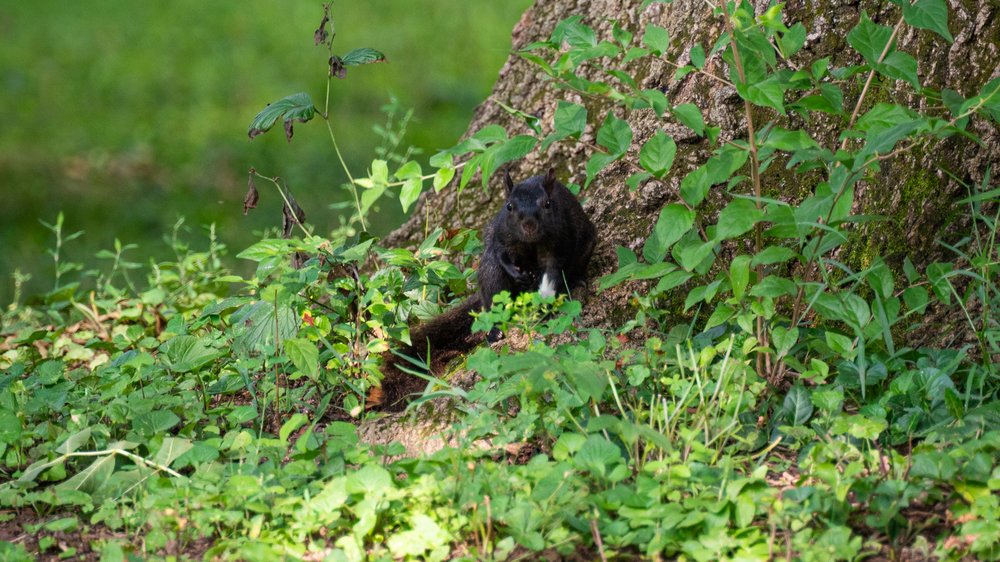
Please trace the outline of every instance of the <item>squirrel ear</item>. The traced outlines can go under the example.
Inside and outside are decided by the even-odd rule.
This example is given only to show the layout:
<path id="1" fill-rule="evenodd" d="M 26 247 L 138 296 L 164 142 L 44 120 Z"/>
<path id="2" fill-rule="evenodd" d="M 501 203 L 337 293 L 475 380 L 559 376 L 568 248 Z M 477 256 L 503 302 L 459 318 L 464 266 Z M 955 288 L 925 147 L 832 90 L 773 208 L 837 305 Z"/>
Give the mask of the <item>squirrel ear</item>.
<path id="1" fill-rule="evenodd" d="M 555 175 L 555 171 L 553 167 L 550 167 L 544 177 L 543 181 L 543 185 L 546 191 L 550 193 L 553 188 L 557 182 Z"/>
<path id="2" fill-rule="evenodd" d="M 514 184 L 511 177 L 509 171 L 508 167 L 504 172 L 504 183 L 508 194 L 513 190 Z"/>

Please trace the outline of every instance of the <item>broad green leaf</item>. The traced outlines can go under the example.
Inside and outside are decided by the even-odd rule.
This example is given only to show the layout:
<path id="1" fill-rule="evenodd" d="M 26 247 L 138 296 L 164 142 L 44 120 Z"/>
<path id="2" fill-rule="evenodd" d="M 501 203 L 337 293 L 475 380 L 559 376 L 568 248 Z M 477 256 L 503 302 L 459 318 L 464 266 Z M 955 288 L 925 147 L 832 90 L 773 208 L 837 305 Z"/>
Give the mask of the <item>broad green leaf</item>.
<path id="1" fill-rule="evenodd" d="M 749 283 L 750 271 L 750 256 L 744 255 L 739 255 L 732 259 L 729 270 L 730 283 L 734 297 L 738 300 L 742 298 Z"/>
<path id="2" fill-rule="evenodd" d="M 189 335 L 180 335 L 172 338 L 160 346 L 160 351 L 166 353 L 167 365 L 173 372 L 182 373 L 196 371 L 224 355 L 222 351 L 205 345 L 201 338 Z"/>
<path id="3" fill-rule="evenodd" d="M 655 54 L 659 56 L 666 52 L 669 46 L 669 35 L 666 29 L 654 24 L 647 24 L 643 37 L 643 44 L 647 47 Z"/>
<path id="4" fill-rule="evenodd" d="M 180 418 L 170 410 L 157 410 L 136 415 L 132 418 L 132 427 L 138 433 L 146 437 L 151 437 L 164 432 L 172 428 L 180 422 Z"/>
<path id="5" fill-rule="evenodd" d="M 719 216 L 715 240 L 723 240 L 733 238 L 748 232 L 762 218 L 763 214 L 755 205 L 753 201 L 741 198 L 732 200 L 721 212 Z"/>
<path id="6" fill-rule="evenodd" d="M 312 379 L 315 380 L 319 373 L 319 356 L 316 344 L 304 338 L 288 339 L 284 343 L 284 347 L 285 353 L 298 370 Z"/>
<path id="7" fill-rule="evenodd" d="M 317 111 L 309 95 L 299 92 L 281 99 L 269 105 L 255 116 L 249 127 L 248 134 L 251 139 L 271 129 L 280 117 L 286 124 L 286 136 L 291 140 L 290 125 L 292 121 L 306 122 L 312 119 Z"/>
<path id="8" fill-rule="evenodd" d="M 422 192 L 423 182 L 420 177 L 412 177 L 407 179 L 406 179 L 401 187 L 400 196 L 400 202 L 403 212 L 406 213 L 411 206 L 417 201 L 421 192 Z"/>
<path id="9" fill-rule="evenodd" d="M 662 262 L 671 246 L 679 240 L 693 225 L 695 213 L 679 204 L 669 204 L 663 208 L 653 229 L 643 248 L 643 256 L 647 263 L 652 264 Z"/>
<path id="10" fill-rule="evenodd" d="M 763 265 L 768 265 L 778 263 L 782 263 L 791 259 L 798 255 L 795 251 L 785 247 L 775 246 L 769 246 L 754 256 L 751 264 L 752 266 Z"/>
<path id="11" fill-rule="evenodd" d="M 745 85 L 738 85 L 737 89 L 743 98 L 757 105 L 765 107 L 770 107 L 784 114 L 784 92 L 786 87 L 777 77 L 770 77 L 765 80 Z"/>
<path id="12" fill-rule="evenodd" d="M 243 306 L 234 313 L 230 319 L 235 335 L 233 346 L 234 351 L 240 355 L 248 354 L 252 351 L 261 352 L 274 345 L 276 331 L 280 342 L 295 337 L 298 330 L 299 318 L 292 307 L 286 304 L 262 301 L 258 301 Z"/>
<path id="13" fill-rule="evenodd" d="M 586 25 L 581 23 L 582 16 L 572 16 L 562 20 L 556 25 L 550 38 L 552 42 L 558 45 L 566 42 L 570 47 L 579 48 L 591 47 L 596 46 L 597 42 L 596 35 L 593 29 Z"/>
<path id="14" fill-rule="evenodd" d="M 587 122 L 587 109 L 581 105 L 560 100 L 557 105 L 554 116 L 553 132 L 545 138 L 541 145 L 540 150 L 545 151 L 551 143 L 561 140 L 568 137 L 579 138 L 585 129 Z"/>
<path id="15" fill-rule="evenodd" d="M 933 31 L 952 43 L 953 37 L 948 28 L 948 9 L 945 0 L 917 0 L 911 4 L 909 0 L 902 3 L 902 10 L 905 22 L 912 26 Z"/>
<path id="16" fill-rule="evenodd" d="M 371 496 L 376 497 L 380 497 L 386 494 L 393 488 L 392 477 L 388 471 L 380 466 L 372 464 L 367 464 L 356 471 L 349 474 L 347 480 L 347 491 L 352 494 L 360 494 L 365 497 Z"/>
<path id="17" fill-rule="evenodd" d="M 780 45 L 782 53 L 786 58 L 793 56 L 803 47 L 806 39 L 806 31 L 805 27 L 801 22 L 797 22 L 782 35 L 780 41 Z"/>
<path id="18" fill-rule="evenodd" d="M 906 53 L 898 51 L 894 51 L 885 57 L 884 61 L 878 65 L 878 70 L 884 74 L 892 78 L 905 81 L 912 85 L 914 88 L 919 90 L 920 85 L 917 73 L 917 62 L 913 57 Z"/>
<path id="19" fill-rule="evenodd" d="M 16 444 L 21 438 L 23 427 L 21 422 L 15 413 L 6 409 L 0 409 L 0 444 L 7 444 L 11 445 Z M 89 428 L 84 431 L 89 431 Z"/>
<path id="20" fill-rule="evenodd" d="M 640 151 L 640 163 L 644 169 L 651 173 L 658 178 L 662 178 L 670 169 L 673 163 L 676 152 L 676 145 L 674 140 L 662 131 L 658 130 L 651 138 L 647 140 Z"/>
<path id="21" fill-rule="evenodd" d="M 787 152 L 792 152 L 805 149 L 818 148 L 819 144 L 813 139 L 804 130 L 789 130 L 779 127 L 774 127 L 769 132 L 762 145 L 770 147 Z"/>
<path id="22" fill-rule="evenodd" d="M 792 425 L 802 425 L 810 419 L 814 410 L 808 391 L 803 387 L 798 385 L 792 387 L 789 391 L 784 400 L 783 409 L 789 413 Z"/>
<path id="23" fill-rule="evenodd" d="M 862 11 L 859 24 L 852 29 L 847 36 L 848 43 L 863 56 L 870 65 L 875 66 L 886 48 L 892 35 L 892 28 L 874 23 L 868 16 L 866 11 Z"/>
<path id="24" fill-rule="evenodd" d="M 55 453 L 65 454 L 74 452 L 89 440 L 91 436 L 91 428 L 87 427 L 69 436 L 60 446 L 55 449 Z"/>
<path id="25" fill-rule="evenodd" d="M 601 146 L 608 150 L 609 154 L 617 157 L 622 155 L 627 151 L 631 144 L 633 136 L 633 132 L 627 122 L 616 117 L 613 113 L 609 112 L 606 117 L 597 135 L 597 143 Z"/>
<path id="26" fill-rule="evenodd" d="M 292 241 L 283 239 L 265 239 L 255 243 L 238 254 L 237 258 L 250 260 L 259 262 L 278 257 L 284 257 L 290 253 Z"/>
<path id="27" fill-rule="evenodd" d="M 369 48 L 358 48 L 350 51 L 341 58 L 343 66 L 355 66 L 385 61 L 385 55 L 379 51 Z"/>
<path id="28" fill-rule="evenodd" d="M 814 389 L 811 393 L 811 399 L 814 405 L 821 410 L 830 413 L 837 413 L 841 411 L 844 399 L 843 387 L 837 386 L 838 387 L 823 389 Z"/>
<path id="29" fill-rule="evenodd" d="M 690 103 L 675 105 L 671 110 L 673 116 L 682 124 L 688 127 L 700 136 L 704 135 L 705 129 L 705 124 L 700 109 L 695 105 Z"/>
<path id="30" fill-rule="evenodd" d="M 54 487 L 57 490 L 77 490 L 85 493 L 92 494 L 101 488 L 108 480 L 114 472 L 115 464 L 115 456 L 109 453 L 108 455 L 100 457 L 95 460 L 85 469 L 68 480 Z"/>
<path id="31" fill-rule="evenodd" d="M 618 159 L 614 156 L 598 152 L 593 154 L 586 164 L 586 171 L 587 175 L 585 183 L 585 186 L 589 185 L 596 175 L 610 163 Z"/>
<path id="32" fill-rule="evenodd" d="M 186 453 L 194 447 L 190 439 L 186 439 L 170 437 L 165 437 L 159 450 L 152 460 L 153 462 L 163 466 L 170 466 L 177 458 Z"/>
<path id="33" fill-rule="evenodd" d="M 587 439 L 574 459 L 575 464 L 581 468 L 590 472 L 599 477 L 605 477 L 613 466 L 622 461 L 620 449 L 601 435 L 592 434 Z"/>
<path id="34" fill-rule="evenodd" d="M 697 44 L 690 48 L 690 53 L 689 53 L 692 65 L 699 70 L 703 68 L 706 60 L 704 48 L 699 44 Z"/>

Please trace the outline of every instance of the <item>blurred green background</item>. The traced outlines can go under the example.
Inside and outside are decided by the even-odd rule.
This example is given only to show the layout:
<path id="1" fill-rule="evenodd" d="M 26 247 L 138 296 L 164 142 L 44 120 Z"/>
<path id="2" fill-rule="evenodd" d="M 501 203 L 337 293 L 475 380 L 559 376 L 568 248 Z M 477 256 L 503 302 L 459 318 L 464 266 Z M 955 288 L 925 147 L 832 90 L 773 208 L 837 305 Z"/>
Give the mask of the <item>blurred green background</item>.
<path id="1" fill-rule="evenodd" d="M 52 259 L 45 253 L 55 238 L 38 221 L 53 223 L 59 210 L 65 213 L 65 232 L 86 231 L 63 249 L 65 259 L 107 269 L 109 264 L 93 257 L 98 250 L 112 248 L 115 239 L 140 245 L 126 256 L 143 263 L 171 255 L 165 239 L 180 216 L 186 218 L 187 238 L 195 248 L 207 247 L 207 224 L 215 223 L 218 237 L 230 247 L 230 258 L 281 221 L 278 195 L 261 181 L 261 205 L 246 218 L 241 211 L 248 167 L 285 179 L 319 233 L 329 231 L 339 222 L 329 204 L 343 200 L 343 176 L 321 121 L 296 125 L 294 141 L 287 144 L 279 127 L 250 143 L 245 132 L 253 116 L 269 102 L 299 91 L 308 92 L 320 107 L 325 90 L 326 50 L 313 44 L 313 32 L 323 16 L 319 1 L 278 2 L 263 0 L 140 2 L 129 0 L 89 0 L 84 2 L 0 0 L 0 236 L 0 307 L 12 300 L 14 268 L 33 276 L 25 291 L 36 294 L 53 288 Z M 486 98 L 510 49 L 510 31 L 531 0 L 423 0 L 340 0 L 332 10 L 337 33 L 333 50 L 341 54 L 359 46 L 383 51 L 389 63 L 350 68 L 346 80 L 335 80 L 331 106 L 337 138 L 354 174 L 364 174 L 379 140 L 371 128 L 386 121 L 380 109 L 394 95 L 402 107 L 415 110 L 406 141 L 423 150 L 422 162 L 437 149 L 453 145 L 470 120 L 474 107 Z M 403 219 L 397 202 L 384 203 L 373 230 L 384 234 Z"/>

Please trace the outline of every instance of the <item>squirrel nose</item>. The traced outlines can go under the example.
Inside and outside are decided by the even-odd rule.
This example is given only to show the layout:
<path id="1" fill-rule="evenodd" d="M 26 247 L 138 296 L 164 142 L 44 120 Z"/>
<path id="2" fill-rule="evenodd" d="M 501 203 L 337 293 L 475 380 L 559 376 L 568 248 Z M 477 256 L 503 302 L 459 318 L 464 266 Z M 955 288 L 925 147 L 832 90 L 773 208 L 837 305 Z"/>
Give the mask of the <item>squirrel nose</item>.
<path id="1" fill-rule="evenodd" d="M 523 222 L 521 227 L 523 232 L 527 235 L 531 235 L 535 234 L 538 230 L 538 225 L 537 221 L 531 220 L 527 220 Z"/>

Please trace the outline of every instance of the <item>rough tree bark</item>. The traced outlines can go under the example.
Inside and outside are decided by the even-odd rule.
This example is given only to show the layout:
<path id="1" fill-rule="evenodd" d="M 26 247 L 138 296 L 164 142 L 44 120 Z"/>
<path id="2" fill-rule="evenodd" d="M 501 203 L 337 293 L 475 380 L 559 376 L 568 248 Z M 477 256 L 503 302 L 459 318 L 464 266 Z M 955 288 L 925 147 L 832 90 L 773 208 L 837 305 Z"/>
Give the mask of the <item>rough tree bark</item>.
<path id="1" fill-rule="evenodd" d="M 664 204 L 678 201 L 679 180 L 707 159 L 711 146 L 682 125 L 656 117 L 651 110 L 626 111 L 600 99 L 584 98 L 556 89 L 535 66 L 513 53 L 503 68 L 491 95 L 476 111 L 467 134 L 493 123 L 505 126 L 511 135 L 531 132 L 499 105 L 497 101 L 542 118 L 544 134 L 550 131 L 557 100 L 564 99 L 587 106 L 589 123 L 582 143 L 555 143 L 544 153 L 535 152 L 512 166 L 512 176 L 525 177 L 554 166 L 560 179 L 582 184 L 596 131 L 608 110 L 627 120 L 636 134 L 627 158 L 638 163 L 638 148 L 659 128 L 674 138 L 678 145 L 675 163 L 665 183 L 649 182 L 631 193 L 624 181 L 634 171 L 620 161 L 608 167 L 582 192 L 586 210 L 598 227 L 599 242 L 591 268 L 592 279 L 616 269 L 615 246 L 640 250 Z M 981 145 L 958 136 L 885 162 L 879 173 L 858 185 L 855 212 L 888 217 L 889 221 L 857 229 L 855 239 L 843 249 L 842 259 L 855 267 L 862 267 L 881 254 L 892 266 L 909 254 L 919 265 L 944 254 L 937 240 L 968 227 L 961 208 L 953 204 L 966 193 L 945 171 L 969 184 L 981 182 L 987 170 L 1000 164 L 1000 134 L 994 124 L 975 116 L 969 128 L 982 139 Z M 723 31 L 724 22 L 703 0 L 678 0 L 641 7 L 642 0 L 539 0 L 524 14 L 512 33 L 514 52 L 533 41 L 546 40 L 559 20 L 577 14 L 603 38 L 610 38 L 613 19 L 640 38 L 648 22 L 666 28 L 670 35 L 670 49 L 661 60 L 638 59 L 624 68 L 645 88 L 660 88 L 673 103 L 696 103 L 709 125 L 721 126 L 723 139 L 748 137 L 742 102 L 734 89 L 695 72 L 675 82 L 673 66 L 687 64 L 692 45 L 711 46 Z M 898 41 L 899 49 L 916 57 L 921 84 L 936 89 L 947 87 L 969 98 L 1000 71 L 1000 6 L 995 2 L 949 0 L 949 27 L 955 39 L 952 44 L 932 32 L 905 27 Z M 785 23 L 802 21 L 808 31 L 806 46 L 790 61 L 793 66 L 829 56 L 834 67 L 862 62 L 845 38 L 864 10 L 879 24 L 894 26 L 900 10 L 889 2 L 814 0 L 786 3 Z M 411 245 L 421 240 L 426 226 L 481 228 L 500 206 L 503 194 L 498 173 L 487 190 L 470 187 L 425 194 L 412 218 L 389 236 L 386 245 Z M 586 305 L 583 322 L 589 325 L 614 327 L 628 317 L 630 296 L 637 286 L 628 284 L 606 291 Z M 815 177 L 800 176 L 773 164 L 762 177 L 766 195 L 793 202 L 812 190 Z M 876 79 L 861 111 L 882 100 L 913 106 L 918 101 L 907 84 Z M 804 128 L 825 147 L 836 147 L 845 122 L 829 119 L 805 123 L 790 117 L 779 123 L 789 128 Z M 723 77 L 729 72 L 719 55 L 710 58 L 705 69 Z M 762 123 L 780 117 L 774 112 L 757 107 L 754 120 Z M 861 84 L 845 93 L 844 106 L 853 109 Z M 753 0 L 758 14 L 767 9 L 769 0 Z"/>

